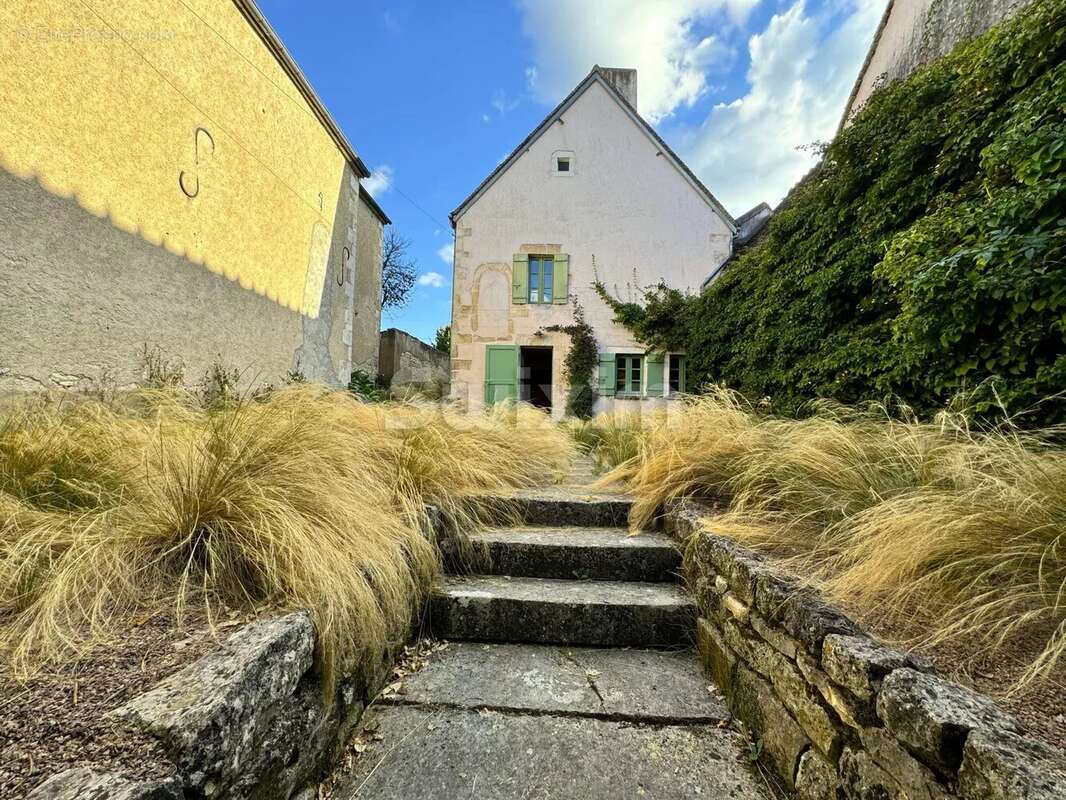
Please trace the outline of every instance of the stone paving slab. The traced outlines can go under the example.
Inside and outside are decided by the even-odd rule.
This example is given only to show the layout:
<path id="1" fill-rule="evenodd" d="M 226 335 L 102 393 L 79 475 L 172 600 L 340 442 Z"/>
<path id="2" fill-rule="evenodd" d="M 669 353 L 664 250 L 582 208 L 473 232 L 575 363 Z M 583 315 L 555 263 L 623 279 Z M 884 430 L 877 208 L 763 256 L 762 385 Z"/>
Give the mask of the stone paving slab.
<path id="1" fill-rule="evenodd" d="M 532 526 L 512 528 L 489 528 L 470 535 L 471 542 L 484 547 L 485 557 L 476 570 L 490 574 L 549 578 L 663 582 L 675 580 L 681 564 L 681 556 L 671 537 L 649 531 L 631 536 L 626 528 L 611 527 L 586 529 L 554 526 Z"/>
<path id="2" fill-rule="evenodd" d="M 387 706 L 368 711 L 367 720 L 381 737 L 358 757 L 353 773 L 335 788 L 333 797 L 343 800 L 455 800 L 460 797 L 481 800 L 617 800 L 622 797 L 649 800 L 753 800 L 763 797 L 758 781 L 741 761 L 738 734 L 712 726 L 645 726 L 589 718 L 519 715 L 489 711 L 431 710 L 416 706 Z"/>
<path id="3" fill-rule="evenodd" d="M 404 679 L 404 694 L 391 697 L 389 702 L 405 704 L 413 703 L 578 715 L 647 722 L 720 722 L 730 716 L 719 695 L 710 691 L 710 684 L 692 650 L 666 651 L 558 647 L 539 645 L 491 644 L 453 642 L 420 671 Z"/>
<path id="4" fill-rule="evenodd" d="M 605 581 L 576 581 L 498 576 L 445 577 L 430 599 L 433 635 L 449 638 L 493 641 L 624 646 L 667 647 L 689 643 L 695 623 L 694 606 L 676 584 Z"/>

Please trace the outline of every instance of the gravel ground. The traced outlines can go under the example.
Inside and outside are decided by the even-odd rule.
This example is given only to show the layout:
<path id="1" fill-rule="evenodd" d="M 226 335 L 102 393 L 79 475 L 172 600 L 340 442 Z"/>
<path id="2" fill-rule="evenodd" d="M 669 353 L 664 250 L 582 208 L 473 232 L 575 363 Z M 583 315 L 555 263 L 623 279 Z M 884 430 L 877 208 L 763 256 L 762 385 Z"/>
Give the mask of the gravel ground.
<path id="1" fill-rule="evenodd" d="M 22 797 L 47 778 L 70 767 L 95 765 L 122 771 L 139 778 L 163 777 L 174 772 L 156 739 L 108 720 L 107 713 L 154 686 L 157 682 L 209 651 L 241 621 L 234 616 L 216 625 L 213 633 L 203 616 L 187 615 L 183 625 L 176 626 L 170 614 L 162 612 L 135 620 L 118 639 L 100 647 L 82 659 L 42 673 L 25 682 L 16 681 L 8 674 L 0 672 L 0 799 L 15 800 Z"/>

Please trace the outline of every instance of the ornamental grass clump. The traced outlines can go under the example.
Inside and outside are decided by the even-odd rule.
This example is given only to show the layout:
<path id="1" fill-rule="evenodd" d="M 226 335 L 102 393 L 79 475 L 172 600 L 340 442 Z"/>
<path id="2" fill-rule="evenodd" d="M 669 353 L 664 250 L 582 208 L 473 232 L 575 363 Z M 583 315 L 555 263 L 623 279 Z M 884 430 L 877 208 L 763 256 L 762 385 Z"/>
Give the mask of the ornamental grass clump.
<path id="1" fill-rule="evenodd" d="M 535 409 L 513 407 L 470 418 L 436 408 L 394 404 L 362 404 L 347 393 L 302 384 L 274 392 L 266 398 L 207 410 L 179 392 L 138 392 L 111 406 L 80 399 L 52 405 L 34 401 L 5 409 L 0 427 L 0 652 L 16 675 L 27 675 L 42 664 L 80 655 L 126 626 L 139 611 L 164 607 L 180 610 L 190 602 L 241 609 L 308 608 L 320 635 L 320 663 L 328 677 L 374 655 L 403 635 L 439 567 L 438 548 L 424 507 L 430 503 L 459 530 L 477 513 L 466 500 L 471 494 L 545 482 L 566 469 L 573 455 L 573 442 Z"/>
<path id="2" fill-rule="evenodd" d="M 922 638 L 928 644 L 964 639 L 994 651 L 1020 639 L 1040 640 L 1021 683 L 1055 670 L 1066 649 L 1066 458 L 1061 429 L 1023 432 L 1006 424 L 990 430 L 973 430 L 962 415 L 946 413 L 926 423 L 899 409 L 892 415 L 884 406 L 859 409 L 822 404 L 809 419 L 787 419 L 763 414 L 732 393 L 717 388 L 669 417 L 647 419 L 638 454 L 616 466 L 600 483 L 622 485 L 634 494 L 633 525 L 647 526 L 666 502 L 679 497 L 700 497 L 717 504 L 719 513 L 708 523 L 714 530 L 783 557 L 830 596 L 867 617 L 905 626 L 918 612 L 935 622 Z"/>
<path id="3" fill-rule="evenodd" d="M 648 414 L 626 411 L 614 411 L 600 414 L 592 420 L 569 419 L 564 423 L 580 449 L 592 456 L 597 472 L 617 465 L 638 454 L 642 438 L 650 428 Z M 653 420 L 660 420 L 651 411 Z"/>

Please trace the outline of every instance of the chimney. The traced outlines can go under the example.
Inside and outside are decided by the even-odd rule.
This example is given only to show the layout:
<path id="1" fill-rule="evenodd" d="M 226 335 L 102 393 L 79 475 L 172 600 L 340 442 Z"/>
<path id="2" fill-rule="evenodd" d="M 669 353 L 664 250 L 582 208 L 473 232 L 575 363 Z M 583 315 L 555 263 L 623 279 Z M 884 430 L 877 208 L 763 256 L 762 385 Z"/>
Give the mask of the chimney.
<path id="1" fill-rule="evenodd" d="M 633 108 L 637 109 L 637 69 L 607 68 L 600 67 L 599 70 L 602 75 L 622 96 Z"/>

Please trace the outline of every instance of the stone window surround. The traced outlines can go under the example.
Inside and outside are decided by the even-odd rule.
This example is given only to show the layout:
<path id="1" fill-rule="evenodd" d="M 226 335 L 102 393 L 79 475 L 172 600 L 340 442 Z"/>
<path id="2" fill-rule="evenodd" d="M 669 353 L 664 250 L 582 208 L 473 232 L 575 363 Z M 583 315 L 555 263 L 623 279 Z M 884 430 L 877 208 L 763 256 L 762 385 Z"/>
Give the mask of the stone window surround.
<path id="1" fill-rule="evenodd" d="M 573 177 L 576 173 L 576 160 L 574 151 L 568 150 L 557 150 L 552 153 L 551 168 L 552 175 L 558 177 Z M 560 159 L 567 159 L 569 166 L 569 170 L 559 170 L 559 163 Z"/>

